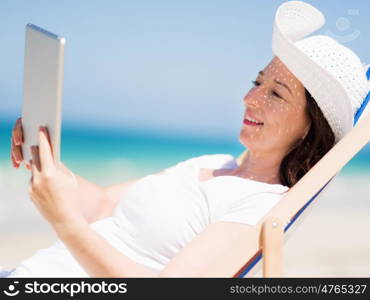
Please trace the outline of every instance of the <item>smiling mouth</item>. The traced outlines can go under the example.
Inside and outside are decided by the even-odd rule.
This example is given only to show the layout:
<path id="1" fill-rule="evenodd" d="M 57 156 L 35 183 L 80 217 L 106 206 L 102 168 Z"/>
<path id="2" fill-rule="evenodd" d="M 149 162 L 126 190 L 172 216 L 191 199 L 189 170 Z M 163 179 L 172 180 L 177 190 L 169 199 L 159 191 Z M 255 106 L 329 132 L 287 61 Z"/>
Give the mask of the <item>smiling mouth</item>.
<path id="1" fill-rule="evenodd" d="M 245 125 L 254 126 L 261 126 L 265 123 L 262 122 L 259 122 L 249 117 L 246 117 L 243 121 L 243 122 Z"/>

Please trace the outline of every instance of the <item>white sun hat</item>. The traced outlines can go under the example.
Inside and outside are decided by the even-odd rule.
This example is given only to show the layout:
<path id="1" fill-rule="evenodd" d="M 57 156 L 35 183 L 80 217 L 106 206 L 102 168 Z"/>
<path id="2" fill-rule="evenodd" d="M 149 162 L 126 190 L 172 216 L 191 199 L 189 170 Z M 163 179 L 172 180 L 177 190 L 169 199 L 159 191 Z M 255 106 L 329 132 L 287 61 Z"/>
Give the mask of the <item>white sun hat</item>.
<path id="1" fill-rule="evenodd" d="M 366 74 L 368 66 L 364 65 L 356 54 L 330 37 L 323 35 L 306 36 L 321 28 L 325 22 L 325 16 L 313 6 L 301 1 L 290 1 L 282 4 L 276 12 L 272 40 L 272 51 L 296 77 L 310 93 L 317 103 L 333 131 L 337 143 L 353 126 L 354 116 L 370 89 L 370 83 L 367 79 Z"/>

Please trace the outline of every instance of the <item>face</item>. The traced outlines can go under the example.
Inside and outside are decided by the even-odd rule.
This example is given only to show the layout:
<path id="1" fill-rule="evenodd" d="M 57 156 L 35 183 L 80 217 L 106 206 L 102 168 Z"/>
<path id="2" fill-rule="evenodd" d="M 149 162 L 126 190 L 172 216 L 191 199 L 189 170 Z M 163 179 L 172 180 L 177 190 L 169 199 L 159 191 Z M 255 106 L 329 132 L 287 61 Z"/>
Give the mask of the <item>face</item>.
<path id="1" fill-rule="evenodd" d="M 286 67 L 277 57 L 274 57 L 270 63 L 258 74 L 254 82 L 254 86 L 243 99 L 245 106 L 243 125 L 240 134 L 240 142 L 250 150 L 256 152 L 264 152 L 279 151 L 286 154 L 293 145 L 308 132 L 310 125 L 309 117 L 306 111 L 306 100 L 304 87 L 300 82 Z"/>

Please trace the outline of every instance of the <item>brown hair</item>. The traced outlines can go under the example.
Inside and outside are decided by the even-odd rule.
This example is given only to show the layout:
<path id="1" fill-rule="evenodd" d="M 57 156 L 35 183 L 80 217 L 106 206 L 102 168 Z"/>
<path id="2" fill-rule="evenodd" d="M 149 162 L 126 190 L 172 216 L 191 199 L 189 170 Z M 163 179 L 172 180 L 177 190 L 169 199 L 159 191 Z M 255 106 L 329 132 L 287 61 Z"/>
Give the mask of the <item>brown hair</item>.
<path id="1" fill-rule="evenodd" d="M 304 139 L 300 139 L 296 144 L 283 159 L 280 166 L 279 174 L 281 183 L 286 186 L 291 187 L 303 177 L 334 145 L 335 141 L 335 136 L 331 128 L 316 102 L 309 92 L 305 89 L 305 94 L 307 103 L 306 107 L 308 115 L 311 121 L 310 129 Z"/>

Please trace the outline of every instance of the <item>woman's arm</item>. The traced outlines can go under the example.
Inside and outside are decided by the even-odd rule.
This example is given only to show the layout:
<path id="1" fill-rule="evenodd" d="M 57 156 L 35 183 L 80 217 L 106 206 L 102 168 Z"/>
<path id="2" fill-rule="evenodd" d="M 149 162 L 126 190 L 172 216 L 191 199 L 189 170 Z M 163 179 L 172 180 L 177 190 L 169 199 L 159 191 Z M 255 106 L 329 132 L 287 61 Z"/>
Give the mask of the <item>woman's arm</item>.
<path id="1" fill-rule="evenodd" d="M 87 180 L 82 177 L 75 174 L 77 181 L 78 185 L 79 195 L 80 195 L 78 200 L 83 214 L 88 223 L 92 223 L 98 220 L 108 217 L 112 216 L 113 213 L 118 203 L 124 196 L 127 191 L 133 184 L 140 179 L 131 180 L 123 183 L 111 185 L 106 187 L 102 187 L 94 183 Z M 164 171 L 154 174 L 155 175 L 159 175 L 164 173 Z"/>
<path id="2" fill-rule="evenodd" d="M 136 180 L 132 180 L 127 182 L 106 187 L 102 187 L 74 173 L 77 182 L 78 206 L 88 223 L 92 223 L 100 219 L 111 216 L 119 201 L 122 197 L 124 193 Z M 19 167 L 23 160 L 23 157 L 21 147 L 24 141 L 22 123 L 22 119 L 18 118 L 12 130 L 11 147 L 11 160 L 15 168 Z M 61 168 L 66 173 L 72 172 L 63 163 L 59 163 Z M 24 162 L 27 169 L 30 170 L 29 162 Z M 50 143 L 50 138 L 46 128 L 45 128 L 47 137 Z"/>
<path id="3" fill-rule="evenodd" d="M 171 260 L 169 264 L 159 273 L 154 272 L 142 265 L 135 262 L 110 245 L 107 241 L 94 231 L 85 223 L 76 221 L 53 227 L 60 238 L 68 248 L 71 253 L 85 270 L 92 277 L 214 277 L 209 270 L 216 269 L 214 264 L 222 264 L 223 258 L 234 253 L 238 253 L 242 250 L 246 252 L 245 261 L 241 261 L 239 265 L 234 266 L 236 273 L 240 268 L 253 254 L 255 243 L 258 243 L 258 234 L 255 226 L 231 222 L 218 222 L 208 225 L 203 232 L 199 234 Z M 241 249 L 240 244 L 241 240 L 246 240 L 250 241 L 250 249 Z"/>
<path id="4" fill-rule="evenodd" d="M 82 213 L 84 217 L 88 223 L 92 223 L 101 218 L 104 217 L 103 211 L 105 211 L 105 206 L 108 202 L 105 196 L 104 188 L 92 182 L 91 182 L 76 174 L 75 175 L 77 181 L 78 189 L 78 193 L 79 197 L 77 199 L 79 205 Z"/>
<path id="5" fill-rule="evenodd" d="M 103 214 L 103 217 L 107 217 L 112 215 L 114 210 L 127 191 L 134 183 L 138 181 L 138 179 L 134 180 L 133 180 L 118 184 L 111 185 L 103 188 L 104 189 L 105 203 L 106 203 Z"/>
<path id="6" fill-rule="evenodd" d="M 254 251 L 256 243 L 258 244 L 259 238 L 257 225 L 249 225 L 236 222 L 219 221 L 210 224 L 175 255 L 167 265 L 161 271 L 158 277 L 233 277 L 237 272 L 255 253 Z M 239 261 L 237 265 L 228 265 L 228 269 L 234 268 L 235 271 L 231 274 L 220 273 L 219 270 L 228 260 L 224 258 L 235 256 L 242 257 L 244 254 L 244 259 Z M 246 249 L 243 241 L 248 241 Z"/>
<path id="7" fill-rule="evenodd" d="M 29 183 L 29 194 L 31 199 L 41 214 L 52 226 L 60 238 L 67 246 L 71 252 L 90 275 L 94 277 L 99 276 L 124 276 L 129 277 L 142 276 L 146 277 L 151 276 L 156 276 L 156 274 L 143 266 L 134 262 L 126 256 L 122 254 L 105 240 L 97 233 L 91 229 L 80 208 L 78 200 L 79 194 L 78 180 L 75 180 L 73 175 L 68 169 L 61 167 L 61 164 L 56 164 L 53 157 L 51 147 L 44 127 L 39 130 L 39 146 L 31 146 L 32 154 L 32 160 L 29 161 L 32 175 Z"/>
<path id="8" fill-rule="evenodd" d="M 130 186 L 138 180 L 133 180 L 119 184 L 114 185 L 105 187 L 102 187 L 94 183 L 87 180 L 82 177 L 75 174 L 78 186 L 79 193 L 78 191 L 79 196 L 78 201 L 81 208 L 82 213 L 89 224 L 99 220 L 108 217 L 112 216 L 113 212 L 117 205 L 119 201 Z"/>
<path id="9" fill-rule="evenodd" d="M 134 183 L 137 180 L 134 180 L 121 184 L 105 187 L 100 186 L 74 173 L 77 181 L 78 204 L 84 217 L 88 223 L 92 223 L 98 220 L 111 216 L 119 200 L 130 185 Z M 64 164 L 61 164 L 62 169 L 66 172 L 71 172 Z"/>
<path id="10" fill-rule="evenodd" d="M 58 236 L 68 248 L 70 252 L 84 269 L 91 277 L 158 277 L 158 274 L 152 271 L 146 267 L 132 260 L 112 246 L 102 237 L 88 226 L 88 223 L 77 221 L 53 226 Z"/>

